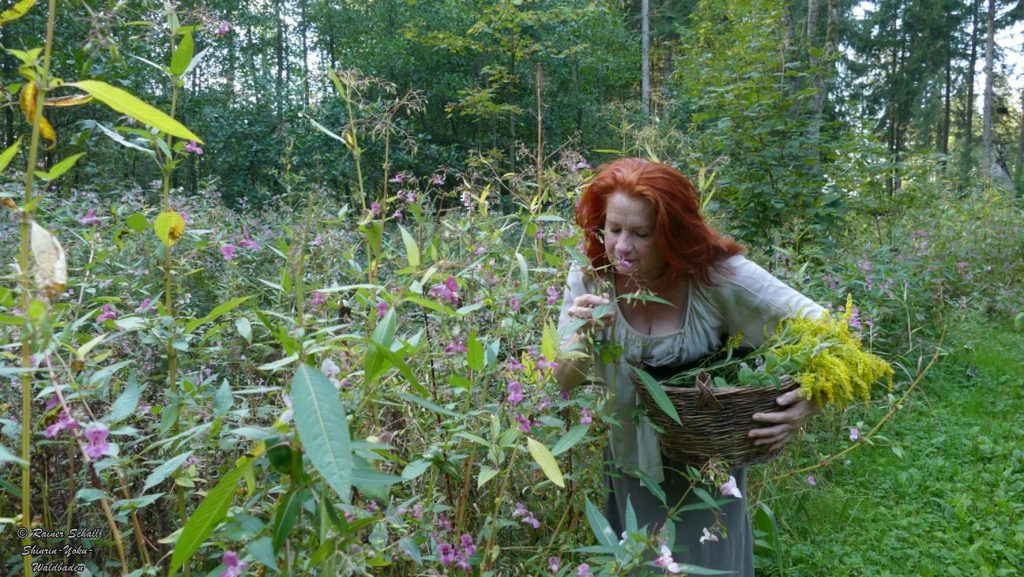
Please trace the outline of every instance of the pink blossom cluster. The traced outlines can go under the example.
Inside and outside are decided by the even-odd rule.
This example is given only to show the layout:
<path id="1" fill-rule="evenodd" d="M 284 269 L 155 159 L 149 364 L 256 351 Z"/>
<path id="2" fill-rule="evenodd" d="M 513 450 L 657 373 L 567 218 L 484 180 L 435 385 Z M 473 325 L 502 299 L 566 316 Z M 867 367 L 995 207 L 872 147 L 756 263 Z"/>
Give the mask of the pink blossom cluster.
<path id="1" fill-rule="evenodd" d="M 455 547 L 448 543 L 440 543 L 438 547 L 439 561 L 444 565 L 449 565 L 454 564 L 456 568 L 467 571 L 471 570 L 469 559 L 476 551 L 476 547 L 472 536 L 468 534 L 463 534 L 457 546 Z"/>
<path id="2" fill-rule="evenodd" d="M 528 510 L 522 502 L 517 502 L 514 510 L 511 516 L 515 519 L 520 519 L 522 523 L 529 525 L 535 529 L 540 529 L 540 522 L 536 518 L 532 512 Z"/>
<path id="3" fill-rule="evenodd" d="M 431 298 L 433 298 L 447 301 L 452 304 L 458 304 L 459 300 L 458 288 L 459 289 L 457 279 L 453 276 L 449 275 L 443 283 L 439 283 L 432 286 L 428 293 Z"/>

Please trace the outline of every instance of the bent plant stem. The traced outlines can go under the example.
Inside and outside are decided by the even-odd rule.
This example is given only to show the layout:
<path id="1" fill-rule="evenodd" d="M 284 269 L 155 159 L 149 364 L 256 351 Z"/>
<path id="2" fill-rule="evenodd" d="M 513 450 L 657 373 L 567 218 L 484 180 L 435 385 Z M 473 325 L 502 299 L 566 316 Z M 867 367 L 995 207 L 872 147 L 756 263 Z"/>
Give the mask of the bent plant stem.
<path id="1" fill-rule="evenodd" d="M 436 376 L 434 361 L 432 357 L 429 358 L 430 370 L 430 376 L 432 400 L 435 404 L 439 402 L 437 393 Z M 452 491 L 451 480 L 450 476 L 445 473 L 445 485 L 449 503 L 455 505 L 454 495 Z M 427 342 L 432 342 L 432 338 L 430 332 L 428 318 L 425 310 L 421 308 L 424 330 L 427 337 Z M 445 443 L 441 443 L 441 450 L 442 457 L 447 464 L 448 461 L 447 451 L 445 447 Z M 435 421 L 439 431 L 443 430 L 440 415 L 435 412 Z"/>
<path id="2" fill-rule="evenodd" d="M 481 574 L 485 574 L 491 564 L 492 558 L 491 553 L 497 530 L 497 525 L 500 514 L 501 503 L 510 478 L 514 469 L 514 463 L 517 456 L 517 451 L 512 451 L 510 455 L 506 472 L 502 480 L 502 483 L 495 495 L 490 527 L 488 534 L 488 539 L 484 549 L 480 570 Z"/>
<path id="3" fill-rule="evenodd" d="M 146 542 L 137 511 L 133 509 L 130 513 L 134 532 L 141 559 L 145 565 L 152 565 L 146 546 Z M 72 525 L 72 515 L 75 502 L 74 495 L 75 495 L 74 484 L 75 475 L 74 468 L 75 459 L 68 459 L 72 469 L 69 478 L 72 484 L 68 492 L 72 497 L 68 505 L 66 534 L 70 532 Z M 55 394 L 58 398 L 60 410 L 64 411 L 68 404 L 59 387 L 57 376 L 49 359 L 44 361 L 51 370 L 49 378 Z M 122 494 L 125 500 L 131 499 L 128 487 L 128 483 L 121 469 L 117 466 L 110 467 L 118 477 Z M 83 403 L 83 408 L 93 421 L 97 420 L 87 403 Z M 66 363 L 62 361 L 65 372 L 69 369 Z"/>
<path id="4" fill-rule="evenodd" d="M 841 451 L 825 457 L 815 464 L 772 477 L 770 481 L 776 481 L 787 477 L 791 477 L 823 468 L 860 447 L 869 439 L 873 437 L 901 408 L 904 402 L 917 386 L 924 378 L 937 361 L 940 355 L 942 342 L 944 341 L 945 331 L 943 330 L 935 351 L 929 363 L 921 370 L 901 397 L 893 406 L 875 425 L 872 429 L 861 437 L 861 441 L 850 445 Z"/>
<path id="5" fill-rule="evenodd" d="M 110 528 L 111 534 L 114 539 L 120 565 L 121 575 L 127 575 L 127 568 L 126 557 L 122 538 L 110 508 L 109 500 L 102 486 L 102 482 L 92 465 L 93 461 L 85 451 L 85 447 L 80 438 L 76 438 L 81 453 L 86 467 L 89 471 L 92 484 L 95 489 L 104 493 L 103 497 L 99 499 L 102 510 Z"/>

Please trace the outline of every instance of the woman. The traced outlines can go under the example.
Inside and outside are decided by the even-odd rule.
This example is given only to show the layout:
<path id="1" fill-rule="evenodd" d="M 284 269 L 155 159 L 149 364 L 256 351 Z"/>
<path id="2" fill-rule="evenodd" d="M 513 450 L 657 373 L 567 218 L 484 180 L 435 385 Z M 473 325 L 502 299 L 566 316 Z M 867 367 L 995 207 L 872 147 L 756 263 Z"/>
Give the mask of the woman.
<path id="1" fill-rule="evenodd" d="M 697 191 L 685 177 L 670 166 L 638 159 L 622 159 L 599 168 L 576 209 L 576 223 L 583 229 L 585 249 L 594 271 L 587 273 L 575 268 L 569 272 L 559 323 L 563 354 L 554 375 L 565 391 L 591 378 L 607 387 L 609 415 L 617 425 L 610 427 L 607 515 L 617 535 L 623 530 L 627 499 L 636 513 L 639 526 L 651 529 L 664 525 L 667 510 L 639 479 L 644 475 L 660 484 L 671 507 L 685 494 L 687 503 L 697 501 L 687 480 L 678 473 L 683 466 L 663 460 L 651 423 L 636 410 L 638 402 L 630 376 L 629 363 L 668 368 L 689 363 L 721 348 L 721 335 L 743 334 L 747 345 L 757 347 L 782 318 L 800 314 L 818 317 L 823 309 L 739 254 L 743 247 L 713 231 L 700 216 Z M 719 510 L 687 511 L 676 524 L 675 561 L 709 568 L 733 571 L 733 575 L 753 576 L 753 542 L 746 504 L 746 469 L 732 470 L 741 496 Z M 781 448 L 817 409 L 795 391 L 778 397 L 779 411 L 751 415 L 765 426 L 750 431 L 753 442 L 770 450 Z M 606 362 L 590 348 L 597 342 L 613 342 L 623 352 L 616 361 Z M 666 302 L 615 298 L 630 293 L 651 293 Z M 576 350 L 586 354 L 564 354 Z"/>

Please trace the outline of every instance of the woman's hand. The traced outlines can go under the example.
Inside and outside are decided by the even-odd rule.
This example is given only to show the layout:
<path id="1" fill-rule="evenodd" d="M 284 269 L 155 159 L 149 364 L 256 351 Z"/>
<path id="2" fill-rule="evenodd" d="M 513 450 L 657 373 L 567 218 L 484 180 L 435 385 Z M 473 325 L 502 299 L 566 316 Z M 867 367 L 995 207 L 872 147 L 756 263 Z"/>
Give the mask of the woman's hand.
<path id="1" fill-rule="evenodd" d="M 754 445 L 767 445 L 770 451 L 781 449 L 789 441 L 792 434 L 802 429 L 807 420 L 818 411 L 818 405 L 814 401 L 800 397 L 800 388 L 786 393 L 777 397 L 776 402 L 784 410 L 769 412 L 754 413 L 752 420 L 774 425 L 753 429 L 749 432 L 748 437 L 754 439 Z"/>
<path id="2" fill-rule="evenodd" d="M 601 329 L 611 324 L 615 314 L 613 310 L 609 310 L 596 318 L 594 314 L 596 306 L 597 307 L 611 303 L 607 297 L 590 294 L 583 294 L 575 299 L 567 312 L 570 318 L 583 320 L 587 322 L 577 330 L 577 334 L 581 334 L 585 335 Z"/>

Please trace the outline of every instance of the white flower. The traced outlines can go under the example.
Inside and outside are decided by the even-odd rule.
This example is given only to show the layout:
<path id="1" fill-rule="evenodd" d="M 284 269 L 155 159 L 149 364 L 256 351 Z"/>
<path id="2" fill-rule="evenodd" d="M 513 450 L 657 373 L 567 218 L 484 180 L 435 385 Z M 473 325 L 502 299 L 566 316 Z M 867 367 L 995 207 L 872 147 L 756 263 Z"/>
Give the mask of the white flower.
<path id="1" fill-rule="evenodd" d="M 281 397 L 285 405 L 286 409 L 279 418 L 280 423 L 287 423 L 291 421 L 293 417 L 293 412 L 291 400 L 289 395 L 283 393 Z"/>
<path id="2" fill-rule="evenodd" d="M 660 549 L 661 554 L 654 562 L 655 566 L 663 567 L 670 573 L 680 573 L 681 570 L 677 563 L 673 559 L 671 551 L 666 545 L 662 545 Z"/>
<path id="3" fill-rule="evenodd" d="M 737 486 L 736 480 L 734 476 L 730 476 L 727 482 L 721 485 L 719 489 L 720 493 L 724 496 L 731 496 L 737 498 L 742 498 L 742 495 Z"/>
<path id="4" fill-rule="evenodd" d="M 699 543 L 702 544 L 709 542 L 718 542 L 719 540 L 718 536 L 712 533 L 705 527 L 703 530 L 703 536 L 699 538 Z"/>
<path id="5" fill-rule="evenodd" d="M 336 377 L 340 373 L 341 369 L 334 361 L 328 358 L 322 362 L 321 369 L 324 375 L 330 379 Z"/>

